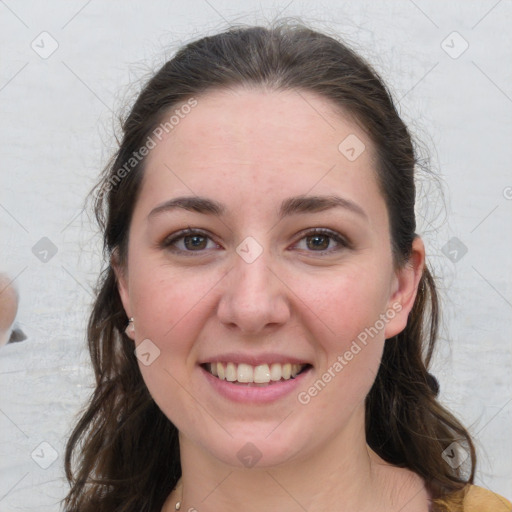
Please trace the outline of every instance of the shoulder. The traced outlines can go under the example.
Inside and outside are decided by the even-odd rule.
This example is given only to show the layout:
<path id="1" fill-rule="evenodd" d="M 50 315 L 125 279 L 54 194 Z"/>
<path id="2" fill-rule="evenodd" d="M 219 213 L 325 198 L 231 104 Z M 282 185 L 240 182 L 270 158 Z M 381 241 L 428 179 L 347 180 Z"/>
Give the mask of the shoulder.
<path id="1" fill-rule="evenodd" d="M 478 486 L 471 485 L 467 489 L 463 503 L 464 503 L 464 512 L 512 512 L 512 503 L 504 497 Z"/>
<path id="2" fill-rule="evenodd" d="M 438 500 L 434 500 L 436 504 L 441 506 L 441 509 L 447 512 L 512 512 L 512 503 L 504 497 L 486 489 L 475 485 L 467 485 L 463 490 L 452 495 L 444 499 Z"/>

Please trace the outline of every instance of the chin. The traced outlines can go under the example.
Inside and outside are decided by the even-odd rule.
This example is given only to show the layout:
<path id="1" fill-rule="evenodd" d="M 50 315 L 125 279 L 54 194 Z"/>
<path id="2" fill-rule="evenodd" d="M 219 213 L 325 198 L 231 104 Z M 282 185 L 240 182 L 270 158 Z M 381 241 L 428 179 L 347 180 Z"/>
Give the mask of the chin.
<path id="1" fill-rule="evenodd" d="M 228 432 L 238 432 L 232 437 L 223 436 L 222 440 L 217 438 L 199 440 L 199 444 L 215 458 L 228 465 L 238 468 L 248 468 L 261 469 L 277 467 L 303 455 L 305 450 L 312 450 L 310 436 L 305 436 L 304 427 L 297 431 L 288 429 L 278 426 L 279 422 L 274 421 L 271 427 L 266 423 L 264 427 L 259 424 L 253 424 L 252 428 L 246 425 L 244 429 L 227 426 Z M 276 433 L 281 427 L 281 432 Z"/>

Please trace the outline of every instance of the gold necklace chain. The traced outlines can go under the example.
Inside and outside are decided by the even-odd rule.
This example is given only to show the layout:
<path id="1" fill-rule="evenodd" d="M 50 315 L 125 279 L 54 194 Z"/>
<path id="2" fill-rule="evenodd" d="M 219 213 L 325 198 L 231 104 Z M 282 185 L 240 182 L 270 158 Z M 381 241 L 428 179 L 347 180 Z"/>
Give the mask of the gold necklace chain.
<path id="1" fill-rule="evenodd" d="M 174 510 L 179 511 L 181 508 L 182 501 L 183 497 L 182 484 L 182 479 L 180 478 L 175 487 L 176 491 L 178 491 L 178 488 L 181 492 L 181 498 L 175 503 Z"/>

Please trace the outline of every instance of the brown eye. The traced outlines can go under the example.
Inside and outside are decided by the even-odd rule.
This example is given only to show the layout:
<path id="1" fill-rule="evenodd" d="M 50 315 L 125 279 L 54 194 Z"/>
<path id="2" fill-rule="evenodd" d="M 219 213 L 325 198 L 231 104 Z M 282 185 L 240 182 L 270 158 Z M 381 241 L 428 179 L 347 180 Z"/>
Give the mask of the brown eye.
<path id="1" fill-rule="evenodd" d="M 329 253 L 337 252 L 344 248 L 348 248 L 351 246 L 346 239 L 334 231 L 319 228 L 308 232 L 299 242 L 298 246 L 302 240 L 305 240 L 306 252 Z"/>
<path id="2" fill-rule="evenodd" d="M 161 247 L 176 253 L 200 253 L 209 248 L 208 245 L 208 241 L 212 239 L 203 232 L 197 230 L 193 230 L 189 228 L 189 229 L 181 231 L 167 238 L 162 242 Z M 214 246 L 217 247 L 219 246 L 212 241 Z"/>
<path id="3" fill-rule="evenodd" d="M 315 236 L 310 236 L 306 237 L 306 238 L 308 242 L 308 247 L 315 249 L 325 250 L 329 247 L 330 241 L 330 237 L 326 235 L 313 235 Z"/>
<path id="4" fill-rule="evenodd" d="M 188 235 L 181 238 L 184 240 L 184 246 L 188 249 L 194 250 L 195 249 L 204 249 L 206 245 L 205 246 L 206 237 L 205 237 L 201 235 Z"/>

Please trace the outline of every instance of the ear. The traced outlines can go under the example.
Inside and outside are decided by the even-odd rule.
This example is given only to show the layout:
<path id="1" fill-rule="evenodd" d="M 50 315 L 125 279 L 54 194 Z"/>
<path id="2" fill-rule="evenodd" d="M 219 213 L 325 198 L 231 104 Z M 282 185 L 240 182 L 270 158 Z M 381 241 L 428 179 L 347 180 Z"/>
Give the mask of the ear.
<path id="1" fill-rule="evenodd" d="M 408 316 L 413 307 L 416 297 L 420 281 L 424 270 L 425 262 L 425 249 L 422 239 L 417 235 L 412 244 L 412 251 L 409 260 L 404 266 L 397 270 L 393 280 L 392 293 L 388 303 L 388 311 L 392 311 L 396 313 L 386 325 L 385 332 L 385 338 L 388 339 L 398 334 L 404 330 L 407 324 Z"/>
<path id="2" fill-rule="evenodd" d="M 112 253 L 110 261 L 113 271 L 116 277 L 117 288 L 126 314 L 128 318 L 131 318 L 131 308 L 129 296 L 128 279 L 126 266 L 120 263 L 118 249 L 116 248 Z M 129 330 L 125 333 L 133 340 L 133 333 Z"/>

